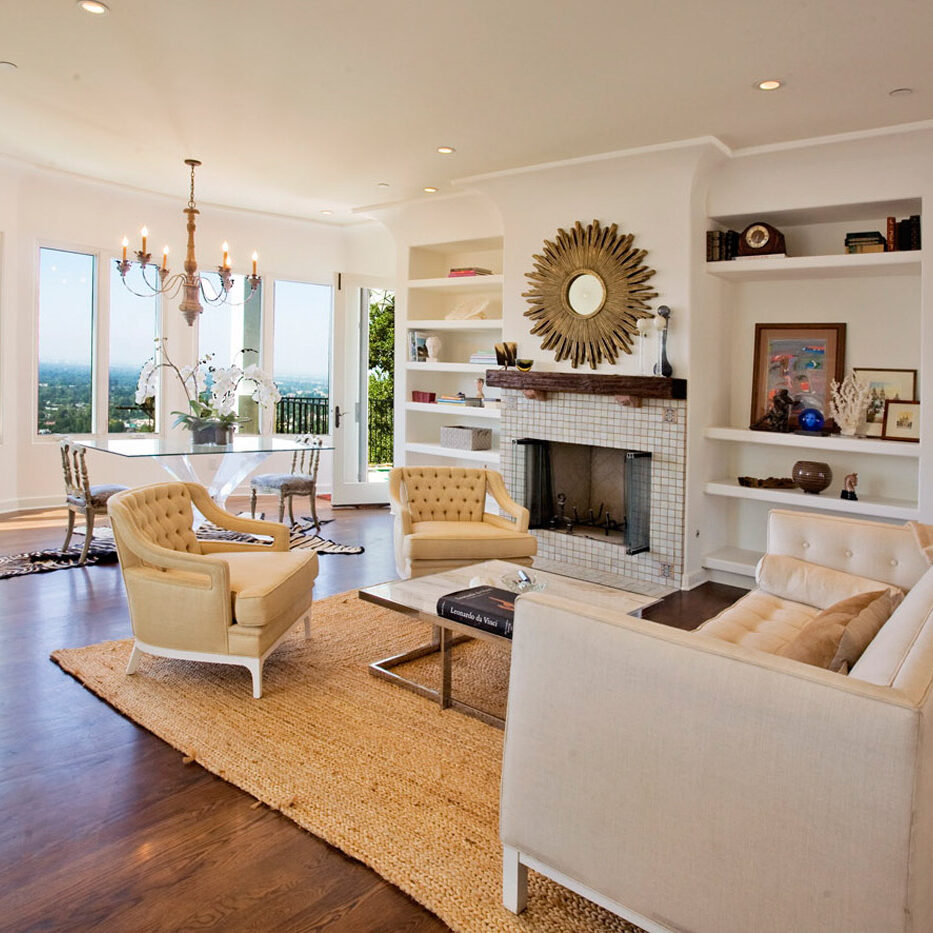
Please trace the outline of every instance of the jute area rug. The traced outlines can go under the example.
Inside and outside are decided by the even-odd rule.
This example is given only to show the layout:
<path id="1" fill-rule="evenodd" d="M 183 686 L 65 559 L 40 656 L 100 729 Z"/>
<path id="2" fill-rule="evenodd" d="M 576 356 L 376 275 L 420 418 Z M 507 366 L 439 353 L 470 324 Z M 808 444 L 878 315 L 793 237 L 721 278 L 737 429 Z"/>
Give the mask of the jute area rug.
<path id="1" fill-rule="evenodd" d="M 51 658 L 97 695 L 192 759 L 368 866 L 418 901 L 456 931 L 536 931 L 576 933 L 583 931 L 638 931 L 633 926 L 532 872 L 528 910 L 518 918 L 501 907 L 501 857 L 498 836 L 498 802 L 503 732 L 369 675 L 369 662 L 420 645 L 430 630 L 394 612 L 361 601 L 350 593 L 315 603 L 311 638 L 305 641 L 300 625 L 265 663 L 263 698 L 251 700 L 248 673 L 242 668 L 145 657 L 136 676 L 124 675 L 131 643 L 127 640 L 56 651 Z M 470 641 L 454 649 L 453 679 L 455 696 L 492 710 L 504 711 L 509 658 L 502 646 Z M 409 664 L 402 673 L 436 686 L 436 657 Z"/>

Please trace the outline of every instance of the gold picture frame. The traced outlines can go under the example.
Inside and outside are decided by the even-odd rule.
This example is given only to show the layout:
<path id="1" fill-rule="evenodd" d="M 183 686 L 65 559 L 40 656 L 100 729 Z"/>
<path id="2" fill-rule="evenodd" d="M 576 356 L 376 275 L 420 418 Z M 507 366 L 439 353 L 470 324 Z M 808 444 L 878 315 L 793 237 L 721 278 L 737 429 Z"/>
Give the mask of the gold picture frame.
<path id="1" fill-rule="evenodd" d="M 603 228 L 597 219 L 585 227 L 578 220 L 570 232 L 560 228 L 554 241 L 545 240 L 543 253 L 534 255 L 534 270 L 525 274 L 532 287 L 522 294 L 532 306 L 523 313 L 535 322 L 530 333 L 542 337 L 541 348 L 554 352 L 556 361 L 569 359 L 574 369 L 586 362 L 594 370 L 604 359 L 615 364 L 620 352 L 631 353 L 639 319 L 652 317 L 648 302 L 659 294 L 646 283 L 656 273 L 642 262 L 648 251 L 634 248 L 634 234 L 619 234 L 617 224 Z"/>

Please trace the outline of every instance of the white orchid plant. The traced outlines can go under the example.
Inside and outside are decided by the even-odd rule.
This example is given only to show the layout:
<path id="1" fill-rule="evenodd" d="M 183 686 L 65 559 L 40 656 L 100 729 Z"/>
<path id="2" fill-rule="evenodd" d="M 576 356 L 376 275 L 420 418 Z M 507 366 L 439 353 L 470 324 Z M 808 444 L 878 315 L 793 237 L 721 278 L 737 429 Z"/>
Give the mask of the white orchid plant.
<path id="1" fill-rule="evenodd" d="M 186 365 L 179 368 L 168 356 L 164 337 L 156 341 L 159 346 L 155 355 L 144 363 L 140 373 L 136 394 L 136 404 L 143 405 L 155 397 L 158 389 L 158 375 L 161 368 L 171 369 L 178 377 L 188 400 L 189 412 L 172 411 L 177 416 L 173 426 L 181 424 L 192 430 L 214 424 L 226 427 L 239 422 L 237 411 L 241 383 L 254 388 L 250 397 L 261 406 L 274 406 L 281 398 L 276 384 L 266 372 L 256 365 L 249 365 L 244 368 L 234 364 L 228 367 L 212 366 L 213 354 L 204 355 L 194 366 Z M 245 347 L 238 355 L 253 351 Z M 212 379 L 208 385 L 208 374 Z"/>

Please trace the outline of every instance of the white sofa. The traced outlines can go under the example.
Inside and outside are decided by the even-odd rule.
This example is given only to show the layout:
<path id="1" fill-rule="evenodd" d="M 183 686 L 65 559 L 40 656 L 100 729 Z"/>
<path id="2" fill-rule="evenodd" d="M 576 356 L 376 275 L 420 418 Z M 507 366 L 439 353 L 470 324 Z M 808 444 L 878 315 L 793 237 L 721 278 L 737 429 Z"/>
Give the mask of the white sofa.
<path id="1" fill-rule="evenodd" d="M 527 867 L 542 872 L 651 932 L 717 933 L 931 933 L 933 926 L 933 574 L 908 527 L 801 513 L 775 512 L 770 516 L 768 550 L 902 588 L 909 593 L 846 676 L 698 632 L 683 631 L 538 594 L 521 596 L 516 611 L 501 795 L 504 902 L 515 913 L 525 907 Z"/>

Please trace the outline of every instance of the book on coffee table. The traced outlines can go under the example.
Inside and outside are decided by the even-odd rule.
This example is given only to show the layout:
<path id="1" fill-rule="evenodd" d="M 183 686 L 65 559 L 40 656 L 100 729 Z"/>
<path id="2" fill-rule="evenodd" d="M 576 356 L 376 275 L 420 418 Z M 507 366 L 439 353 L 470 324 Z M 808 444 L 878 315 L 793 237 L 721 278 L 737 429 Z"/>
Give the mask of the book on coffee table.
<path id="1" fill-rule="evenodd" d="M 488 585 L 481 585 L 458 591 L 443 596 L 438 599 L 436 610 L 438 616 L 449 619 L 508 638 L 512 638 L 515 593 Z"/>

